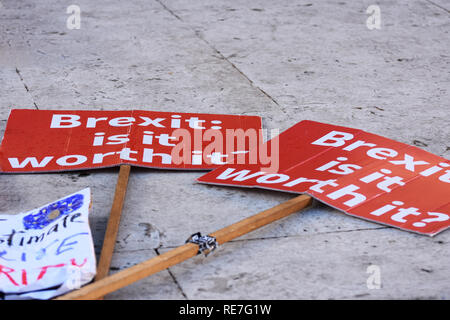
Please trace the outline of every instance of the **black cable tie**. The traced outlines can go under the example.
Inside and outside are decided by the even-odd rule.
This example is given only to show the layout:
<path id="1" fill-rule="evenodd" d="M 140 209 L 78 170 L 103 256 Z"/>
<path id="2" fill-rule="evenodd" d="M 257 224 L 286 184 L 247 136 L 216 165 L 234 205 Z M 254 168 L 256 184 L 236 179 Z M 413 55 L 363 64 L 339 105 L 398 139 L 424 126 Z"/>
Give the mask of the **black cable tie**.
<path id="1" fill-rule="evenodd" d="M 198 254 L 204 253 L 205 257 L 213 251 L 218 247 L 218 243 L 215 237 L 210 236 L 208 235 L 202 236 L 200 232 L 196 232 L 198 233 L 193 234 L 187 239 L 185 243 L 193 243 L 199 246 Z"/>

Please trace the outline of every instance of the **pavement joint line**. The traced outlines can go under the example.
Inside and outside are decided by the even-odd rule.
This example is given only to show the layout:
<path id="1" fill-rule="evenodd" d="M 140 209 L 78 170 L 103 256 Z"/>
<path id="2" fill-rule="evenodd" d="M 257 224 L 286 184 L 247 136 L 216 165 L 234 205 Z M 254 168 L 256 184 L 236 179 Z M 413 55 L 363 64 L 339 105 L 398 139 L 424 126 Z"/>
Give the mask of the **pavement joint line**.
<path id="1" fill-rule="evenodd" d="M 246 79 L 250 84 L 254 88 L 261 92 L 265 96 L 273 102 L 280 110 L 282 112 L 287 115 L 286 111 L 280 105 L 275 98 L 274 98 L 264 90 L 258 86 L 241 70 L 232 62 L 226 57 L 216 48 L 209 42 L 205 39 L 196 31 L 191 28 L 187 22 L 186 22 L 172 10 L 165 5 L 161 0 L 154 0 L 157 2 L 167 11 L 173 16 L 180 21 L 188 25 L 195 35 L 198 38 L 208 45 L 211 49 L 215 51 L 215 53 L 219 55 L 218 59 L 219 58 L 225 61 L 231 65 L 233 69 L 234 69 Z"/>
<path id="2" fill-rule="evenodd" d="M 174 282 L 180 292 L 184 298 L 185 300 L 189 300 L 189 299 L 178 281 L 175 276 L 171 271 L 170 268 L 165 269 L 167 270 L 170 276 Z M 158 250 L 159 249 L 154 249 L 155 253 L 159 256 L 160 254 Z"/>
<path id="3" fill-rule="evenodd" d="M 393 228 L 392 227 L 386 226 L 381 226 L 383 227 L 367 228 L 363 228 L 347 230 L 343 230 L 324 232 L 315 233 L 314 235 L 334 234 L 341 233 L 355 232 L 362 231 L 368 231 Z M 287 238 L 298 238 L 303 237 L 306 235 L 304 234 L 302 235 L 287 235 L 283 236 L 265 237 L 254 238 L 244 239 L 237 239 L 229 241 L 230 242 L 243 242 L 247 241 L 264 240 L 282 239 Z"/>
<path id="4" fill-rule="evenodd" d="M 307 236 L 313 236 L 331 234 L 348 233 L 352 232 L 367 231 L 374 231 L 387 229 L 391 229 L 394 227 L 386 226 L 379 226 L 381 227 L 367 228 L 362 228 L 346 230 L 338 230 L 334 231 L 320 232 L 312 234 L 308 234 L 290 235 L 280 236 L 262 237 L 243 239 L 236 239 L 228 241 L 227 243 L 232 243 L 249 241 L 268 240 L 280 239 L 293 238 L 299 238 Z M 146 251 L 153 250 L 159 253 L 158 249 L 173 249 L 177 248 L 183 244 L 178 245 L 161 246 L 156 249 L 154 248 L 141 249 L 129 250 L 115 250 L 114 253 L 122 253 L 126 252 L 126 253 L 142 251 Z"/>
<path id="5" fill-rule="evenodd" d="M 29 94 L 31 99 L 33 102 L 34 107 L 38 110 L 40 110 L 39 109 L 31 93 L 22 76 L 20 72 L 20 71 L 16 65 L 15 70 L 16 74 L 20 77 L 19 78 L 28 94 Z M 11 40 L 7 40 L 7 43 L 10 48 L 12 48 L 11 44 Z M 29 45 L 28 41 L 27 42 Z"/>
<path id="6" fill-rule="evenodd" d="M 40 110 L 39 109 L 28 87 L 24 80 L 20 71 L 16 66 L 15 68 L 16 74 L 18 75 L 25 89 L 30 96 L 32 101 L 33 101 L 33 104 L 36 109 L 36 110 Z"/>
<path id="7" fill-rule="evenodd" d="M 175 276 L 170 269 L 171 268 L 166 269 L 171 278 L 185 300 L 189 300 L 189 299 L 183 289 L 179 282 L 176 278 Z M 152 251 L 158 256 L 160 255 L 159 250 L 156 248 L 148 248 L 150 249 L 145 249 L 125 250 L 114 250 L 114 254 L 127 253 L 137 252 L 148 251 Z M 111 265 L 110 270 L 116 271 L 120 271 L 126 269 L 126 267 L 116 267 L 112 266 Z"/>
<path id="8" fill-rule="evenodd" d="M 427 2 L 445 11 L 450 14 L 450 10 L 449 10 L 444 7 L 440 6 L 440 5 L 433 2 L 429 0 L 426 0 Z"/>

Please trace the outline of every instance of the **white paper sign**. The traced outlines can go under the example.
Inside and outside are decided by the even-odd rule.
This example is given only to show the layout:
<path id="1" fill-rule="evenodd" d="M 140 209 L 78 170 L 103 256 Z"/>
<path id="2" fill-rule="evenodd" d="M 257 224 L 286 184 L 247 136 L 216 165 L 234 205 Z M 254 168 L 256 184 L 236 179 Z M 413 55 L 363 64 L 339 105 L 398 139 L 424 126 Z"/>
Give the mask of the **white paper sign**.
<path id="1" fill-rule="evenodd" d="M 88 188 L 41 207 L 28 212 L 15 215 L 0 215 L 0 299 L 48 299 L 78 288 L 92 280 L 96 271 L 96 261 L 88 217 L 91 200 L 90 189 Z"/>

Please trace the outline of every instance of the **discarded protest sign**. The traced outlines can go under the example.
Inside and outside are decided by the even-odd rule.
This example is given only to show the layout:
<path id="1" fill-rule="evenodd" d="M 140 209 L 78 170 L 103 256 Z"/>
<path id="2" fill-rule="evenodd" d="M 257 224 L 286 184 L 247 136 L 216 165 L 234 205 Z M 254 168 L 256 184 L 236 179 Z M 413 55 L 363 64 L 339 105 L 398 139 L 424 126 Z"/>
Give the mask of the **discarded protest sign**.
<path id="1" fill-rule="evenodd" d="M 271 144 L 275 140 L 279 147 L 278 172 L 261 169 L 261 164 L 236 166 L 225 165 L 199 178 L 198 181 L 211 184 L 266 188 L 297 193 L 307 193 L 352 215 L 398 227 L 407 230 L 433 235 L 449 226 L 449 205 L 448 201 L 450 170 L 446 170 L 450 165 L 449 161 L 416 148 L 356 129 L 341 127 L 304 120 L 267 143 Z M 62 300 L 71 299 L 95 299 L 188 259 L 202 251 L 202 242 L 188 241 L 183 245 L 67 294 L 58 298 Z M 272 208 L 249 217 L 203 237 L 213 244 L 212 248 L 294 213 L 310 205 L 312 201 L 311 196 L 303 194 Z"/>
<path id="2" fill-rule="evenodd" d="M 277 163 L 271 163 L 271 159 L 263 153 L 254 154 L 248 150 L 258 150 L 263 141 L 260 117 L 252 116 L 181 113 L 129 110 L 124 111 L 12 110 L 10 114 L 0 150 L 0 172 L 16 173 L 21 172 L 43 172 L 87 169 L 116 166 L 120 164 L 120 171 L 97 271 L 96 281 L 108 274 L 116 239 L 130 171 L 130 165 L 154 168 L 179 169 L 211 169 L 225 163 L 257 163 L 261 162 L 277 167 Z"/>
<path id="3" fill-rule="evenodd" d="M 315 198 L 348 214 L 372 221 L 423 234 L 434 235 L 450 226 L 450 161 L 417 148 L 357 129 L 336 126 L 310 121 L 303 121 L 280 134 L 278 141 L 280 150 L 279 169 L 277 173 L 268 173 L 256 165 L 225 165 L 199 178 L 199 182 L 211 184 L 265 188 L 297 193 L 307 193 Z"/>
<path id="4" fill-rule="evenodd" d="M 156 168 L 189 169 L 211 169 L 228 162 L 237 155 L 245 155 L 250 148 L 250 142 L 235 142 L 235 138 L 243 140 L 250 129 L 257 139 L 261 136 L 261 118 L 256 116 L 221 115 L 143 111 L 64 111 L 42 110 L 19 110 L 11 110 L 0 151 L 0 172 L 41 172 L 75 170 L 115 166 L 123 164 Z M 256 144 L 263 141 L 253 141 Z"/>
<path id="5" fill-rule="evenodd" d="M 0 215 L 0 294 L 2 299 L 48 299 L 78 288 L 92 280 L 96 271 L 96 261 L 88 219 L 89 208 L 91 201 L 89 188 L 83 190 L 41 207 L 28 212 L 15 215 Z"/>

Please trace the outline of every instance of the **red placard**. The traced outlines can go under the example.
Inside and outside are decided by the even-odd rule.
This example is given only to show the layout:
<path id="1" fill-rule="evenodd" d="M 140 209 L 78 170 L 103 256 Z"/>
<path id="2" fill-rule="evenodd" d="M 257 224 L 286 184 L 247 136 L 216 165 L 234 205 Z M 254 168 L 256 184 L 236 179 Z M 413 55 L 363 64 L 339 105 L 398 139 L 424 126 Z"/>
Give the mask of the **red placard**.
<path id="1" fill-rule="evenodd" d="M 162 112 L 131 110 L 127 111 L 111 111 L 27 110 L 11 110 L 0 150 L 0 172 L 41 172 L 75 170 L 115 166 L 122 164 L 155 168 L 180 169 L 213 169 L 239 153 L 247 155 L 250 145 L 248 141 L 227 145 L 227 135 L 237 132 L 255 132 L 258 137 L 261 130 L 261 117 L 254 116 Z"/>
<path id="2" fill-rule="evenodd" d="M 450 161 L 414 147 L 357 129 L 342 127 L 310 121 L 302 121 L 284 132 L 277 137 L 279 146 L 279 168 L 276 173 L 261 169 L 261 165 L 225 165 L 199 178 L 199 182 L 213 184 L 264 188 L 297 193 L 307 193 L 315 198 L 348 214 L 372 221 L 423 234 L 434 235 L 450 226 Z"/>

